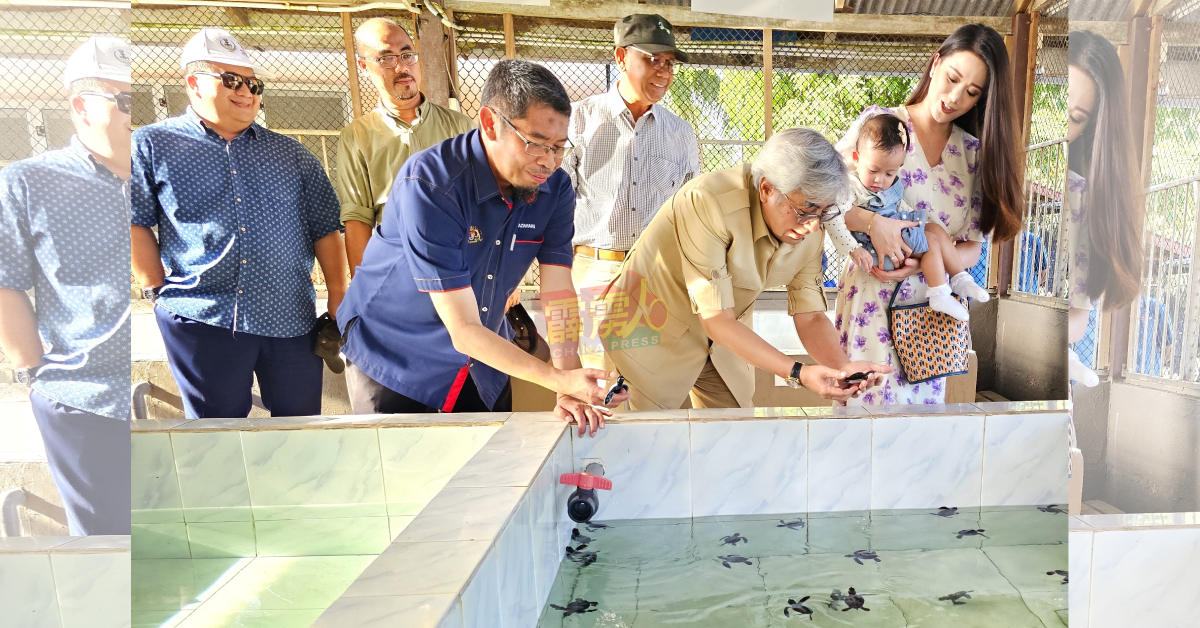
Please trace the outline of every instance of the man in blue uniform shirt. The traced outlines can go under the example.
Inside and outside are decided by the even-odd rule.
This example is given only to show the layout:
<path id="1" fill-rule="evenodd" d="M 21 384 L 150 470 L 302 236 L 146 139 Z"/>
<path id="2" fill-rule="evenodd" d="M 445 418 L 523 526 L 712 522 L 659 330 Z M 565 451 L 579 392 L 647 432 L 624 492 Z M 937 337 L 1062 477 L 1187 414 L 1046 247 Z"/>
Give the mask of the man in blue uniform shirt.
<path id="1" fill-rule="evenodd" d="M 250 412 L 252 380 L 257 376 L 263 403 L 273 416 L 311 415 L 320 413 L 323 366 L 313 350 L 316 337 L 315 291 L 310 277 L 315 257 L 320 264 L 329 290 L 329 310 L 334 313 L 348 283 L 337 196 L 319 161 L 297 141 L 255 124 L 265 86 L 241 45 L 226 30 L 205 28 L 185 45 L 181 59 L 191 106 L 180 116 L 140 128 L 133 134 L 132 235 L 134 273 L 152 301 L 187 417 L 244 417 Z"/>
<path id="2" fill-rule="evenodd" d="M 20 383 L 30 387 L 30 403 L 43 439 L 50 469 L 63 500 L 71 535 L 130 535 L 129 433 L 130 399 L 130 311 L 127 263 L 130 253 L 125 231 L 129 199 L 131 104 L 130 46 L 120 38 L 93 36 L 70 57 L 64 78 L 75 134 L 66 147 L 14 163 L 0 171 L 0 344 Z M 36 307 L 26 295 L 33 288 Z"/>
<path id="3" fill-rule="evenodd" d="M 542 301 L 549 319 L 579 321 L 571 275 L 574 197 L 569 178 L 559 168 L 566 150 L 570 102 L 561 84 L 545 66 L 510 59 L 494 66 L 482 91 L 479 128 L 441 143 L 411 157 L 401 168 L 383 210 L 382 221 L 365 249 L 363 261 L 337 316 L 344 334 L 348 388 L 355 413 L 500 411 L 510 374 L 558 392 L 558 416 L 595 431 L 609 411 L 601 407 L 606 393 L 596 381 L 616 378 L 616 373 L 580 368 L 575 342 L 552 342 L 553 367 L 527 354 L 508 341 L 513 332 L 505 317 L 505 303 L 535 258 L 540 262 Z M 609 400 L 612 407 L 628 398 L 623 392 Z"/>

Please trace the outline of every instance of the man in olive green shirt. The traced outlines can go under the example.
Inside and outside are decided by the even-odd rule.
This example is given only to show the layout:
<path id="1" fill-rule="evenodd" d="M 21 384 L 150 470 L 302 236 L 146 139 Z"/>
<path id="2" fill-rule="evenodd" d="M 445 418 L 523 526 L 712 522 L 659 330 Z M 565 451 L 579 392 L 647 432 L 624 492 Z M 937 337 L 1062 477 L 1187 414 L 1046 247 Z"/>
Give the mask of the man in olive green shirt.
<path id="1" fill-rule="evenodd" d="M 349 124 L 341 133 L 338 152 L 335 185 L 341 204 L 341 219 L 345 227 L 345 241 L 351 277 L 362 260 L 363 252 L 379 219 L 396 174 L 410 155 L 475 127 L 474 121 L 465 115 L 428 101 L 420 91 L 421 71 L 411 37 L 396 22 L 383 18 L 373 18 L 364 22 L 354 33 L 358 68 L 368 73 L 380 97 L 379 107 Z"/>

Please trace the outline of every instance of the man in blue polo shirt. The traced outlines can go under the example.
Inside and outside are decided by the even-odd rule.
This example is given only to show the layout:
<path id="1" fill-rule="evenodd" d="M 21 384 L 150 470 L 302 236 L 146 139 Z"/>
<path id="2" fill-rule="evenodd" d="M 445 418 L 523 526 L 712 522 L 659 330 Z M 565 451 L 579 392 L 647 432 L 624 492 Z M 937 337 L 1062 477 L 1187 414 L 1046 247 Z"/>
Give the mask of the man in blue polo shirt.
<path id="1" fill-rule="evenodd" d="M 134 131 L 131 235 L 134 273 L 153 302 L 174 377 L 179 385 L 187 417 L 245 417 L 250 412 L 252 381 L 257 376 L 263 403 L 273 416 L 311 415 L 320 413 L 323 361 L 313 352 L 316 336 L 315 291 L 310 277 L 315 257 L 320 264 L 329 290 L 329 310 L 334 313 L 348 283 L 337 197 L 319 161 L 299 142 L 255 124 L 264 89 L 260 68 L 255 67 L 238 41 L 222 29 L 204 28 L 185 45 L 181 59 L 191 106 L 181 115 Z"/>
<path id="2" fill-rule="evenodd" d="M 30 387 L 31 408 L 44 441 L 50 471 L 63 499 L 71 535 L 126 535 L 130 534 L 129 433 L 130 399 L 130 311 L 128 275 L 129 243 L 125 236 L 130 168 L 131 89 L 130 45 L 120 38 L 93 36 L 70 57 L 64 78 L 75 134 L 66 147 L 14 163 L 0 170 L 0 344 L 20 383 Z M 35 304 L 26 294 L 33 288 Z"/>
<path id="3" fill-rule="evenodd" d="M 363 259 L 339 312 L 352 408 L 357 413 L 501 411 L 510 374 L 558 392 L 558 415 L 595 431 L 609 411 L 600 407 L 607 392 L 596 381 L 614 379 L 617 374 L 580 367 L 575 343 L 552 343 L 553 367 L 536 359 L 509 342 L 513 332 L 505 317 L 505 303 L 535 258 L 540 262 L 542 301 L 548 316 L 579 321 L 571 278 L 574 196 L 568 176 L 558 168 L 566 151 L 570 101 L 560 82 L 544 66 L 509 59 L 494 66 L 482 91 L 479 128 L 445 141 L 411 157 L 400 170 L 383 209 L 381 223 L 365 249 Z M 609 400 L 613 407 L 628 398 L 624 392 Z"/>

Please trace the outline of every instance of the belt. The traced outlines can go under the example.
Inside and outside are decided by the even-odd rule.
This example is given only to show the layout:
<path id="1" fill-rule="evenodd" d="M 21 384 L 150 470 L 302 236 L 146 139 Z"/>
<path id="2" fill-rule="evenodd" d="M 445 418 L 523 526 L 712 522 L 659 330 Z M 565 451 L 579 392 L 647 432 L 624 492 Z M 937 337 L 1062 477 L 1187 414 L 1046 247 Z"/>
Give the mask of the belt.
<path id="1" fill-rule="evenodd" d="M 587 246 L 578 245 L 573 247 L 576 255 L 581 255 L 604 261 L 623 262 L 626 257 L 626 252 L 592 248 Z"/>

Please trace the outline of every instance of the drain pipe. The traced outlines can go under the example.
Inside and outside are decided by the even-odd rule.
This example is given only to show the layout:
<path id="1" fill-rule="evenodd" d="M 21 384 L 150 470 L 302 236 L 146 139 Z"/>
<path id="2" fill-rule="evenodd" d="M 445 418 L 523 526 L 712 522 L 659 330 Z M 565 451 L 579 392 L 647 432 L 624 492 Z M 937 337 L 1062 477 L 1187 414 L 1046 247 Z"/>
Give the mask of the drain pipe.
<path id="1" fill-rule="evenodd" d="M 21 537 L 20 522 L 18 516 L 18 506 L 24 503 L 26 499 L 26 493 L 21 488 L 7 490 L 0 494 L 0 537 Z"/>
<path id="2" fill-rule="evenodd" d="M 577 523 L 586 523 L 595 515 L 599 507 L 599 500 L 595 489 L 611 490 L 612 486 L 611 480 L 604 478 L 604 468 L 601 462 L 593 462 L 585 466 L 583 473 L 572 473 L 562 474 L 559 483 L 578 487 L 570 496 L 567 505 L 567 511 L 570 518 Z"/>
<path id="3" fill-rule="evenodd" d="M 132 415 L 134 420 L 144 420 L 148 418 L 146 396 L 152 393 L 152 384 L 146 380 L 132 385 L 131 396 L 131 403 Z"/>

